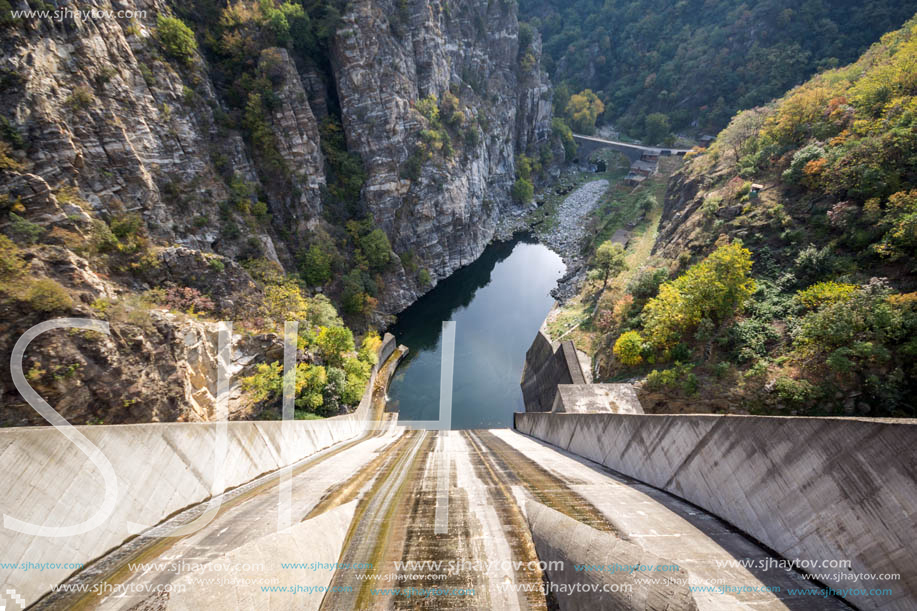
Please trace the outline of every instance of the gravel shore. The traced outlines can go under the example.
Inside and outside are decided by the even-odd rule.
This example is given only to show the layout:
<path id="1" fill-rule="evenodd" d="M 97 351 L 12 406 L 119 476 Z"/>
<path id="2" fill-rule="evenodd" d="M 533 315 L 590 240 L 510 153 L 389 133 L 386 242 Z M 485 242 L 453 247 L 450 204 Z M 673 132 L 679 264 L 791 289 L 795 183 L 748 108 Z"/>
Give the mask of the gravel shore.
<path id="1" fill-rule="evenodd" d="M 573 192 L 561 203 L 556 212 L 554 225 L 549 231 L 537 232 L 539 240 L 560 255 L 567 267 L 565 275 L 558 280 L 558 285 L 550 294 L 561 304 L 576 295 L 585 278 L 586 266 L 581 254 L 586 233 L 585 229 L 586 217 L 595 207 L 609 186 L 608 180 L 598 180 L 584 184 Z"/>
<path id="2" fill-rule="evenodd" d="M 601 197 L 607 190 L 609 186 L 609 181 L 602 179 L 586 183 L 568 195 L 559 206 L 555 214 L 553 227 L 548 232 L 537 232 L 540 241 L 562 256 L 568 265 L 579 258 L 585 235 L 585 229 L 586 217 L 595 207 Z"/>
<path id="3" fill-rule="evenodd" d="M 610 186 L 607 180 L 601 179 L 583 184 L 571 193 L 559 204 L 553 217 L 554 221 L 552 226 L 548 231 L 542 227 L 530 227 L 528 213 L 531 209 L 521 209 L 506 215 L 502 218 L 495 232 L 495 240 L 509 240 L 516 231 L 532 230 L 540 241 L 561 256 L 567 268 L 565 275 L 558 281 L 558 285 L 551 293 L 553 297 L 562 303 L 576 294 L 584 279 L 586 271 L 586 266 L 581 254 L 586 234 L 586 218 Z"/>

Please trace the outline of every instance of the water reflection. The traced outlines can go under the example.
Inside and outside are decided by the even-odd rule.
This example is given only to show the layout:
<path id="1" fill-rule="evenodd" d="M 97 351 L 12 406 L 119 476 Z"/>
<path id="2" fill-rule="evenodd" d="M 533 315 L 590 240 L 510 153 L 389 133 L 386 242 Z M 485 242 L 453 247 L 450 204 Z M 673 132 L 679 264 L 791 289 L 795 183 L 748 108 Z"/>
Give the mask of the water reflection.
<path id="1" fill-rule="evenodd" d="M 440 348 L 442 320 L 456 320 L 456 342 L 453 393 L 453 428 L 510 427 L 513 412 L 522 408 L 519 384 L 525 352 L 553 302 L 549 293 L 564 270 L 560 257 L 527 236 L 514 241 L 490 245 L 475 263 L 457 271 L 400 315 L 398 322 L 391 330 L 411 351 L 397 371 L 389 391 L 389 410 L 398 410 L 404 420 L 435 420 L 438 412 L 440 375 Z"/>

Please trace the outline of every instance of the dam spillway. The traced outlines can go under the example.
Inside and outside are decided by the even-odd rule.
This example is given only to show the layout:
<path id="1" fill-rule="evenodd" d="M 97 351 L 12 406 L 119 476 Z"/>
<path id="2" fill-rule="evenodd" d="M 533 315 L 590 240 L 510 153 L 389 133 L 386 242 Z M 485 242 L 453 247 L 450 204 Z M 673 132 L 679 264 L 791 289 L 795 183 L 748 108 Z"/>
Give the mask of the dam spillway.
<path id="1" fill-rule="evenodd" d="M 52 426 L 0 430 L 4 523 L 0 543 L 16 563 L 0 566 L 0 577 L 21 603 L 35 609 L 107 609 L 133 611 L 212 609 L 711 609 L 911 609 L 917 589 L 908 569 L 917 563 L 914 516 L 906 510 L 917 501 L 917 483 L 908 466 L 917 463 L 917 425 L 908 420 L 643 414 L 634 396 L 615 385 L 583 383 L 578 359 L 538 335 L 527 355 L 523 383 L 532 411 L 515 413 L 512 429 L 430 430 L 407 427 L 385 410 L 388 382 L 407 350 L 387 334 L 362 401 L 352 414 L 315 421 L 144 424 L 76 427 L 109 461 L 117 482 L 113 512 L 94 528 L 54 537 L 10 529 L 9 519 L 28 515 L 51 530 L 93 520 L 109 491 L 104 480 L 75 445 L 66 443 Z M 811 579 L 793 565 L 797 563 L 840 563 L 841 568 Z M 869 474 L 879 465 L 887 465 L 882 487 Z"/>
<path id="2" fill-rule="evenodd" d="M 292 527 L 277 534 L 277 475 L 270 475 L 225 501 L 215 519 L 200 531 L 184 537 L 152 539 L 124 554 L 112 553 L 101 560 L 95 570 L 75 577 L 70 585 L 112 584 L 120 592 L 107 596 L 77 594 L 48 596 L 35 608 L 161 609 L 250 608 L 244 601 L 258 602 L 262 587 L 273 588 L 268 608 L 363 609 L 377 608 L 546 609 L 564 593 L 559 566 L 587 563 L 595 557 L 575 548 L 600 535 L 616 543 L 602 555 L 604 565 L 666 566 L 665 572 L 583 573 L 579 580 L 619 590 L 590 595 L 593 602 L 614 601 L 624 608 L 647 608 L 645 600 L 666 600 L 669 608 L 695 609 L 780 608 L 783 591 L 814 586 L 792 571 L 755 572 L 738 567 L 720 568 L 735 560 L 765 561 L 772 554 L 723 522 L 672 496 L 512 430 L 410 431 L 395 429 L 373 431 L 315 454 L 292 468 Z M 562 549 L 540 547 L 558 529 L 569 527 L 558 518 L 564 517 L 593 534 Z M 207 580 L 228 575 L 213 571 L 183 572 L 180 567 L 241 567 L 230 574 L 239 583 L 206 588 Z M 723 584 L 725 580 L 737 593 L 689 593 L 688 584 Z M 447 531 L 436 534 L 437 512 L 445 496 L 448 506 Z M 846 606 L 832 598 L 811 600 L 809 609 L 842 609 Z M 527 517 L 543 507 L 540 524 L 530 525 Z M 296 586 L 316 588 L 312 593 L 281 591 Z M 192 510 L 171 519 L 190 520 L 197 514 Z"/>

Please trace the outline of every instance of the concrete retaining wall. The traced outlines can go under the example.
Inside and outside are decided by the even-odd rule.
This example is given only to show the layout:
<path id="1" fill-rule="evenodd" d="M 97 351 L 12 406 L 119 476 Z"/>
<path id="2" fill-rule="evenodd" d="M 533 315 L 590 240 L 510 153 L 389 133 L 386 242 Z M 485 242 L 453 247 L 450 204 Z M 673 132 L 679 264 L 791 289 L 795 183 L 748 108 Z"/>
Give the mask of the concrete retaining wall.
<path id="1" fill-rule="evenodd" d="M 382 339 L 383 342 L 379 350 L 379 356 L 378 361 L 380 366 L 385 363 L 392 354 L 393 354 L 397 347 L 397 342 L 394 336 L 386 332 Z"/>
<path id="2" fill-rule="evenodd" d="M 118 480 L 118 500 L 113 514 L 104 524 L 84 534 L 59 539 L 23 534 L 0 526 L 0 563 L 89 563 L 130 538 L 127 521 L 152 526 L 179 510 L 210 498 L 216 461 L 223 465 L 226 488 L 233 488 L 302 459 L 342 441 L 354 439 L 367 430 L 377 367 L 373 369 L 371 380 L 355 413 L 323 420 L 282 422 L 228 422 L 228 451 L 222 460 L 215 455 L 219 423 L 172 423 L 75 427 L 99 448 L 112 465 Z M 50 426 L 0 429 L 0 513 L 25 521 L 46 526 L 78 525 L 93 516 L 100 508 L 105 491 L 101 475 L 81 451 Z M 14 589 L 29 605 L 74 572 L 72 568 L 20 570 L 0 568 L 0 586 Z"/>
<path id="3" fill-rule="evenodd" d="M 629 384 L 558 384 L 551 411 L 557 413 L 620 413 L 643 414 L 644 411 L 640 403 L 633 385 Z"/>
<path id="4" fill-rule="evenodd" d="M 686 415 L 566 414 L 516 413 L 515 429 L 676 495 L 729 522 L 790 560 L 850 560 L 850 570 L 819 568 L 812 573 L 899 574 L 901 579 L 821 580 L 833 588 L 890 588 L 893 595 L 847 597 L 863 609 L 917 609 L 917 537 L 917 420 Z"/>
<path id="5" fill-rule="evenodd" d="M 558 384 L 587 384 L 572 342 L 566 341 L 556 346 L 540 330 L 527 353 L 521 383 L 526 410 L 532 412 L 547 412 L 552 410 Z"/>

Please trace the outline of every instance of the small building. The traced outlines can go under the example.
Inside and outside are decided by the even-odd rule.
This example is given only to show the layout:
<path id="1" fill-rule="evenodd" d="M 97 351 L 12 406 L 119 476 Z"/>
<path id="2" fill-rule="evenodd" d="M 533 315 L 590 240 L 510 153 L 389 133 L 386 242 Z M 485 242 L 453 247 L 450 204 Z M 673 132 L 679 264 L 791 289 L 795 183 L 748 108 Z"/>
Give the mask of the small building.
<path id="1" fill-rule="evenodd" d="M 643 152 L 641 156 L 641 161 L 652 162 L 658 162 L 660 154 L 660 151 L 650 151 L 646 152 Z"/>
<path id="2" fill-rule="evenodd" d="M 755 183 L 751 185 L 749 193 L 749 198 L 757 198 L 759 194 L 764 188 L 764 186 L 760 184 Z"/>
<path id="3" fill-rule="evenodd" d="M 619 229 L 611 236 L 610 241 L 614 244 L 618 244 L 626 249 L 630 241 L 631 237 L 631 232 L 625 229 Z"/>
<path id="4" fill-rule="evenodd" d="M 647 176 L 637 173 L 631 172 L 625 177 L 624 182 L 625 184 L 631 186 L 637 186 L 646 180 Z"/>
<path id="5" fill-rule="evenodd" d="M 657 169 L 657 164 L 654 162 L 639 160 L 631 164 L 631 173 L 637 173 L 645 176 L 649 176 L 655 173 Z"/>

